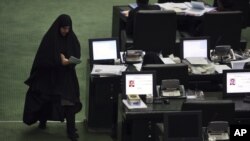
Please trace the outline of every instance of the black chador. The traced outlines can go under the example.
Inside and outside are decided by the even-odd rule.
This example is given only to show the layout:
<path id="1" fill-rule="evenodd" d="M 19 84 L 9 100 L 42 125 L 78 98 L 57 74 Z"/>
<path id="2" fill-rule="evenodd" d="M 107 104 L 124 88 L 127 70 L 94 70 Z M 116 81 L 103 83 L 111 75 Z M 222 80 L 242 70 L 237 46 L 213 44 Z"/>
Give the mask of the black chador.
<path id="1" fill-rule="evenodd" d="M 63 14 L 57 18 L 44 36 L 41 42 L 35 57 L 30 74 L 29 78 L 25 82 L 29 87 L 26 95 L 23 118 L 24 123 L 30 125 L 40 121 L 39 128 L 46 128 L 46 120 L 63 121 L 65 117 L 67 121 L 67 130 L 70 137 L 75 130 L 75 114 L 81 110 L 81 106 L 78 81 L 75 69 L 75 64 L 71 64 L 65 65 L 62 64 L 61 53 L 68 59 L 71 55 L 77 58 L 80 58 L 80 45 L 78 40 L 74 32 L 73 33 L 72 22 L 70 16 Z M 63 35 L 60 30 L 60 29 L 64 27 L 69 27 L 67 34 Z"/>

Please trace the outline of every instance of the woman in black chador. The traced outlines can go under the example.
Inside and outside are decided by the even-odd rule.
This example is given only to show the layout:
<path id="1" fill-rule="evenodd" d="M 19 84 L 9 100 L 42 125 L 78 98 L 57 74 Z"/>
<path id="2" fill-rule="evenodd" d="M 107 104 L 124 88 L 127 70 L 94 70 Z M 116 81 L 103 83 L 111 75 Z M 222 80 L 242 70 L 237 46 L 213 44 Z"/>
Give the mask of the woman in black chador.
<path id="1" fill-rule="evenodd" d="M 68 136 L 72 141 L 76 141 L 78 137 L 75 126 L 75 114 L 81 110 L 81 104 L 79 96 L 79 86 L 77 77 L 75 67 L 78 62 L 70 59 L 72 56 L 76 58 L 80 58 L 80 45 L 78 40 L 76 36 L 73 31 L 71 18 L 67 15 L 63 14 L 58 17 L 44 36 L 42 40 L 34 60 L 32 67 L 29 78 L 25 82 L 29 87 L 26 96 L 23 118 L 24 123 L 30 125 L 40 120 L 38 128 L 45 129 L 47 120 L 62 121 L 66 118 L 67 126 L 67 132 Z"/>

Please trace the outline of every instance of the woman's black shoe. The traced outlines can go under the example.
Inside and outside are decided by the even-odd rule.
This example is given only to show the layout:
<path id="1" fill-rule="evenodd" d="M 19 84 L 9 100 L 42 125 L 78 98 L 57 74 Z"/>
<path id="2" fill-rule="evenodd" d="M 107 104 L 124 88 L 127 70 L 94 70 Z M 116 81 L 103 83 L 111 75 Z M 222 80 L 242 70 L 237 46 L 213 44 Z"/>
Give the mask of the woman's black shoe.
<path id="1" fill-rule="evenodd" d="M 76 133 L 70 133 L 72 134 L 68 134 L 68 138 L 72 141 L 77 141 L 77 138 L 79 138 L 79 135 Z"/>
<path id="2" fill-rule="evenodd" d="M 39 124 L 38 128 L 42 129 L 46 129 L 46 122 L 39 122 Z"/>
<path id="3" fill-rule="evenodd" d="M 70 133 L 72 134 L 68 134 L 68 137 L 71 139 L 75 138 L 79 138 L 79 135 L 76 133 Z"/>

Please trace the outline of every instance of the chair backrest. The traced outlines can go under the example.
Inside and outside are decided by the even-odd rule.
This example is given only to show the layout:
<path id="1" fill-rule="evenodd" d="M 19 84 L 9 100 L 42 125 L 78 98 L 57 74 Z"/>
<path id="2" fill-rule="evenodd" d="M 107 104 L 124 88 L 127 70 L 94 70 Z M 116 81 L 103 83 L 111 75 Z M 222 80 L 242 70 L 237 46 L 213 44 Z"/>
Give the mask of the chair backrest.
<path id="1" fill-rule="evenodd" d="M 178 64 L 149 64 L 142 66 L 142 70 L 145 71 L 156 71 L 156 75 L 157 85 L 160 85 L 162 81 L 162 80 L 169 79 L 178 79 L 180 82 L 180 84 L 185 86 L 185 88 L 188 84 L 188 66 L 186 64 L 180 63 Z"/>
<path id="2" fill-rule="evenodd" d="M 213 49 L 218 45 L 231 45 L 231 48 L 235 50 L 240 50 L 241 29 L 242 21 L 241 23 L 242 16 L 242 12 L 238 11 L 226 11 L 224 12 L 209 12 L 204 14 L 203 29 L 203 36 L 210 36 L 210 48 Z"/>
<path id="3" fill-rule="evenodd" d="M 249 0 L 234 0 L 233 3 L 233 5 L 232 9 L 234 10 L 241 11 L 242 13 L 242 28 L 246 28 L 248 25 L 249 12 L 250 12 L 249 4 Z"/>
<path id="4" fill-rule="evenodd" d="M 164 114 L 164 141 L 202 141 L 202 120 L 201 122 L 202 115 L 200 111 L 171 111 L 169 112 Z"/>
<path id="5" fill-rule="evenodd" d="M 250 62 L 246 62 L 244 66 L 244 69 L 250 69 Z"/>
<path id="6" fill-rule="evenodd" d="M 207 127 L 208 123 L 212 121 L 227 121 L 230 123 L 232 123 L 235 109 L 235 105 L 233 101 L 231 100 L 192 100 L 183 103 L 182 108 L 183 111 L 202 111 L 202 123 L 204 127 Z"/>
<path id="7" fill-rule="evenodd" d="M 143 50 L 147 52 L 149 51 L 158 53 L 161 52 L 165 56 L 173 53 L 176 39 L 177 18 L 175 12 L 171 11 L 149 10 L 141 10 L 136 13 L 136 14 L 134 22 L 134 30 L 133 34 L 134 44 L 134 48 L 137 49 Z"/>

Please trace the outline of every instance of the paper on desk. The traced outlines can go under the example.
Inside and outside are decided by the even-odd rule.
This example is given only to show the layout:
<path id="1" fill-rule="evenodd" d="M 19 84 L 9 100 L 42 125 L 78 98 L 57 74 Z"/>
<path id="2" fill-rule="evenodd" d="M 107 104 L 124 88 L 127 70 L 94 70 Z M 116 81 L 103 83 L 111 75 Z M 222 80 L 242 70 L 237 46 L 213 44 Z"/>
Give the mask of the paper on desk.
<path id="1" fill-rule="evenodd" d="M 122 72 L 126 70 L 127 67 L 123 65 L 94 65 L 91 73 L 93 75 L 122 75 Z"/>
<path id="2" fill-rule="evenodd" d="M 214 65 L 215 67 L 216 72 L 220 73 L 224 72 L 222 71 L 225 70 L 232 69 L 226 65 Z"/>
<path id="3" fill-rule="evenodd" d="M 161 58 L 161 59 L 164 63 L 165 64 L 177 64 L 170 58 Z"/>
<path id="4" fill-rule="evenodd" d="M 208 62 L 206 58 L 200 57 L 187 57 L 186 60 L 192 65 L 208 65 Z"/>
<path id="5" fill-rule="evenodd" d="M 142 65 L 142 63 L 135 63 L 137 64 L 133 64 L 137 70 L 137 71 L 141 71 Z"/>
<path id="6" fill-rule="evenodd" d="M 248 59 L 236 61 L 231 61 L 232 70 L 233 69 L 243 69 L 246 62 L 250 62 L 250 58 L 248 58 Z"/>
<path id="7" fill-rule="evenodd" d="M 132 105 L 128 104 L 127 100 L 126 99 L 122 100 L 122 101 L 127 108 L 130 109 L 134 109 L 143 108 L 147 108 L 147 105 L 141 100 L 140 104 L 138 105 Z"/>
<path id="8" fill-rule="evenodd" d="M 157 3 L 155 4 L 160 6 L 162 10 L 172 10 L 176 12 L 177 13 L 184 12 L 184 10 L 188 8 L 184 3 L 176 3 L 169 2 L 165 3 Z"/>

